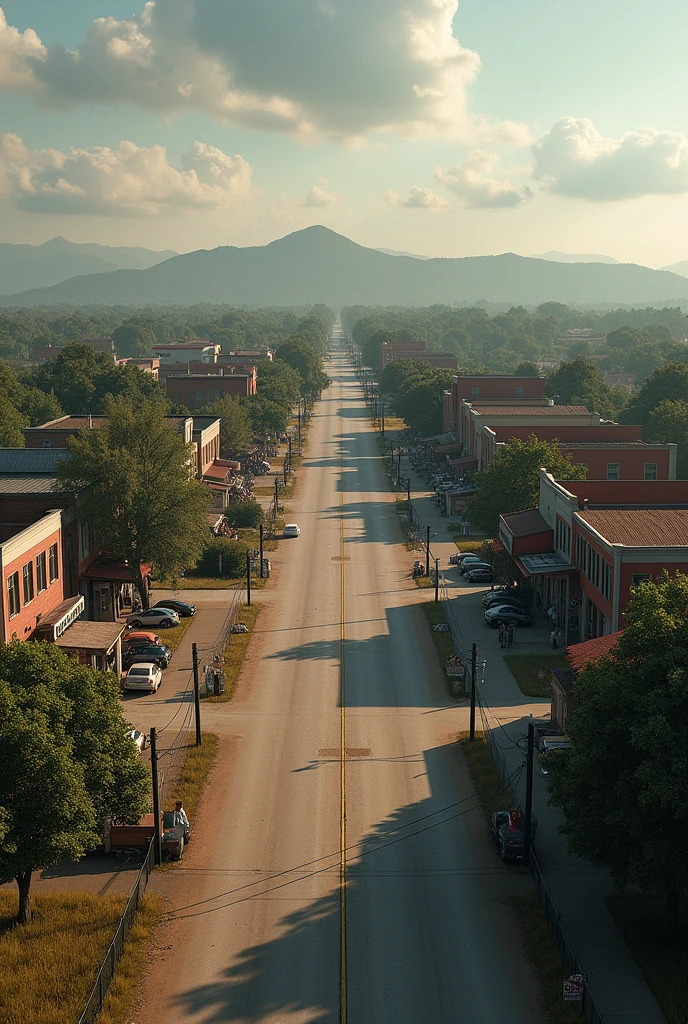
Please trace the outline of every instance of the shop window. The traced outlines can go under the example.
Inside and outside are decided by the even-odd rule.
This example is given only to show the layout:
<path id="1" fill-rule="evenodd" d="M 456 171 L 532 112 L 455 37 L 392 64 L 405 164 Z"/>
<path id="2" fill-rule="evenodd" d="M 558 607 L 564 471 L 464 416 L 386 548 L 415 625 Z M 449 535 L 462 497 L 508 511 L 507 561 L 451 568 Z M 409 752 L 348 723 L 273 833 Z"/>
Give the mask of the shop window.
<path id="1" fill-rule="evenodd" d="M 12 618 L 19 614 L 20 608 L 19 583 L 19 574 L 16 572 L 9 576 L 7 581 L 9 617 Z"/>
<path id="2" fill-rule="evenodd" d="M 51 583 L 58 579 L 59 575 L 58 558 L 58 548 L 56 543 L 49 547 L 49 578 Z"/>
<path id="3" fill-rule="evenodd" d="M 633 573 L 631 579 L 631 586 L 636 587 L 643 583 L 643 582 L 651 580 L 651 573 Z"/>
<path id="4" fill-rule="evenodd" d="M 608 463 L 607 466 L 607 481 L 618 481 L 620 478 L 620 468 L 619 463 Z"/>
<path id="5" fill-rule="evenodd" d="M 40 593 L 47 589 L 47 577 L 46 556 L 46 552 L 41 552 L 36 559 L 36 576 L 37 592 Z"/>
<path id="6" fill-rule="evenodd" d="M 24 605 L 30 604 L 34 597 L 34 584 L 33 561 L 31 561 L 22 567 L 23 595 L 23 601 Z"/>
<path id="7" fill-rule="evenodd" d="M 649 463 L 644 465 L 644 477 L 645 481 L 656 481 L 658 478 L 658 463 Z"/>

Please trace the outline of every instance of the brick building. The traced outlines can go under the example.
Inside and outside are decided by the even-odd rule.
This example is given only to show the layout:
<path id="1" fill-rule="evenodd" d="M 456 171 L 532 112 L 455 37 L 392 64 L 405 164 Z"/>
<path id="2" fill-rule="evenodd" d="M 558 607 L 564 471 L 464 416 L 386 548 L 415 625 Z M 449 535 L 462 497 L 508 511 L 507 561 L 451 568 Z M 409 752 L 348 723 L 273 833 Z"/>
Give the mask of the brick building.
<path id="1" fill-rule="evenodd" d="M 60 509 L 50 511 L 28 526 L 7 519 L 10 509 L 0 507 L 0 580 L 1 584 L 0 603 L 0 641 L 6 643 L 13 639 L 25 640 L 33 632 L 40 620 L 64 599 L 64 578 L 61 541 L 62 513 Z"/>
<path id="2" fill-rule="evenodd" d="M 450 354 L 427 349 L 426 342 L 410 341 L 389 342 L 382 342 L 380 348 L 380 369 L 383 374 L 386 366 L 393 362 L 409 360 L 422 360 L 430 363 L 433 367 L 438 368 L 457 369 L 457 358 Z"/>
<path id="3" fill-rule="evenodd" d="M 457 374 L 453 378 L 450 390 L 446 392 L 443 410 L 443 431 L 449 431 L 457 437 L 460 415 L 460 407 L 463 402 L 485 403 L 498 402 L 503 405 L 546 404 L 544 392 L 544 377 L 518 377 L 507 375 L 477 375 Z"/>
<path id="4" fill-rule="evenodd" d="M 159 359 L 161 367 L 171 364 L 184 363 L 191 361 L 199 361 L 205 364 L 216 362 L 221 346 L 210 342 L 197 340 L 183 343 L 157 343 L 152 346 L 152 355 Z"/>
<path id="5" fill-rule="evenodd" d="M 688 481 L 662 480 L 557 482 L 545 470 L 541 470 L 539 508 L 501 516 L 499 538 L 519 571 L 533 583 L 541 610 L 563 630 L 566 644 L 615 632 L 623 627 L 623 614 L 633 587 L 644 579 L 656 579 L 662 570 L 688 572 Z"/>
<path id="6" fill-rule="evenodd" d="M 225 396 L 236 397 L 247 397 L 256 392 L 256 379 L 246 374 L 226 374 L 222 375 L 208 374 L 194 374 L 167 377 L 166 386 L 168 400 L 191 409 L 202 408 Z"/>

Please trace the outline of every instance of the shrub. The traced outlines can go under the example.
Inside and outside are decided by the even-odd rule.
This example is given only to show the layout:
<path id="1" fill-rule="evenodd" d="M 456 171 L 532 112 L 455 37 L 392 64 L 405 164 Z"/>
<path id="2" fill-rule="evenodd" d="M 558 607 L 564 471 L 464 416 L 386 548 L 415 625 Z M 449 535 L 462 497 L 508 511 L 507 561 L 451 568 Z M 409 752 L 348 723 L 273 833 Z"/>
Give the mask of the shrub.
<path id="1" fill-rule="evenodd" d="M 232 502 L 225 510 L 224 514 L 231 527 L 236 529 L 247 528 L 257 528 L 264 518 L 263 510 L 260 504 L 257 500 L 254 499 L 243 502 Z"/>
<path id="2" fill-rule="evenodd" d="M 240 578 L 246 573 L 246 557 L 248 546 L 239 541 L 235 541 L 224 538 L 213 538 L 208 544 L 201 558 L 198 562 L 195 571 L 200 575 L 210 577 L 217 577 Z M 220 557 L 222 566 L 222 571 L 220 571 Z"/>

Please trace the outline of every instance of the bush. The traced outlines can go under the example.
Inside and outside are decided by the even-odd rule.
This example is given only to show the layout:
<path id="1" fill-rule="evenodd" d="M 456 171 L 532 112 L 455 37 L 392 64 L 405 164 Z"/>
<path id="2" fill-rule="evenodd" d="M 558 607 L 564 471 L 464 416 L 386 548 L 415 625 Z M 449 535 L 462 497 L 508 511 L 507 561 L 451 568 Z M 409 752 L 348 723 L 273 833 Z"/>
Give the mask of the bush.
<path id="1" fill-rule="evenodd" d="M 224 514 L 231 527 L 236 529 L 247 528 L 256 528 L 263 522 L 264 516 L 262 508 L 260 504 L 257 500 L 253 499 L 243 502 L 232 502 L 225 510 Z"/>
<path id="2" fill-rule="evenodd" d="M 198 562 L 195 570 L 199 575 L 209 577 L 226 577 L 236 579 L 246 574 L 246 558 L 248 546 L 239 541 L 233 541 L 226 538 L 214 538 L 208 544 L 201 558 Z M 220 557 L 222 564 L 222 570 L 220 573 Z"/>

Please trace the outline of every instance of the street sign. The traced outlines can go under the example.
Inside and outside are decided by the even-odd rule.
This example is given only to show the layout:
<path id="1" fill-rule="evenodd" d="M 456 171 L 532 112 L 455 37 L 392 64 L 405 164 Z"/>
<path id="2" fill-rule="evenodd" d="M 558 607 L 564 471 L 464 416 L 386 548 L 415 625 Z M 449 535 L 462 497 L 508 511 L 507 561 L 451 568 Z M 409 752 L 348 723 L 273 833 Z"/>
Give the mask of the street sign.
<path id="1" fill-rule="evenodd" d="M 563 995 L 564 1001 L 580 1001 L 583 999 L 584 983 L 583 975 L 575 974 L 564 980 L 563 985 Z"/>

